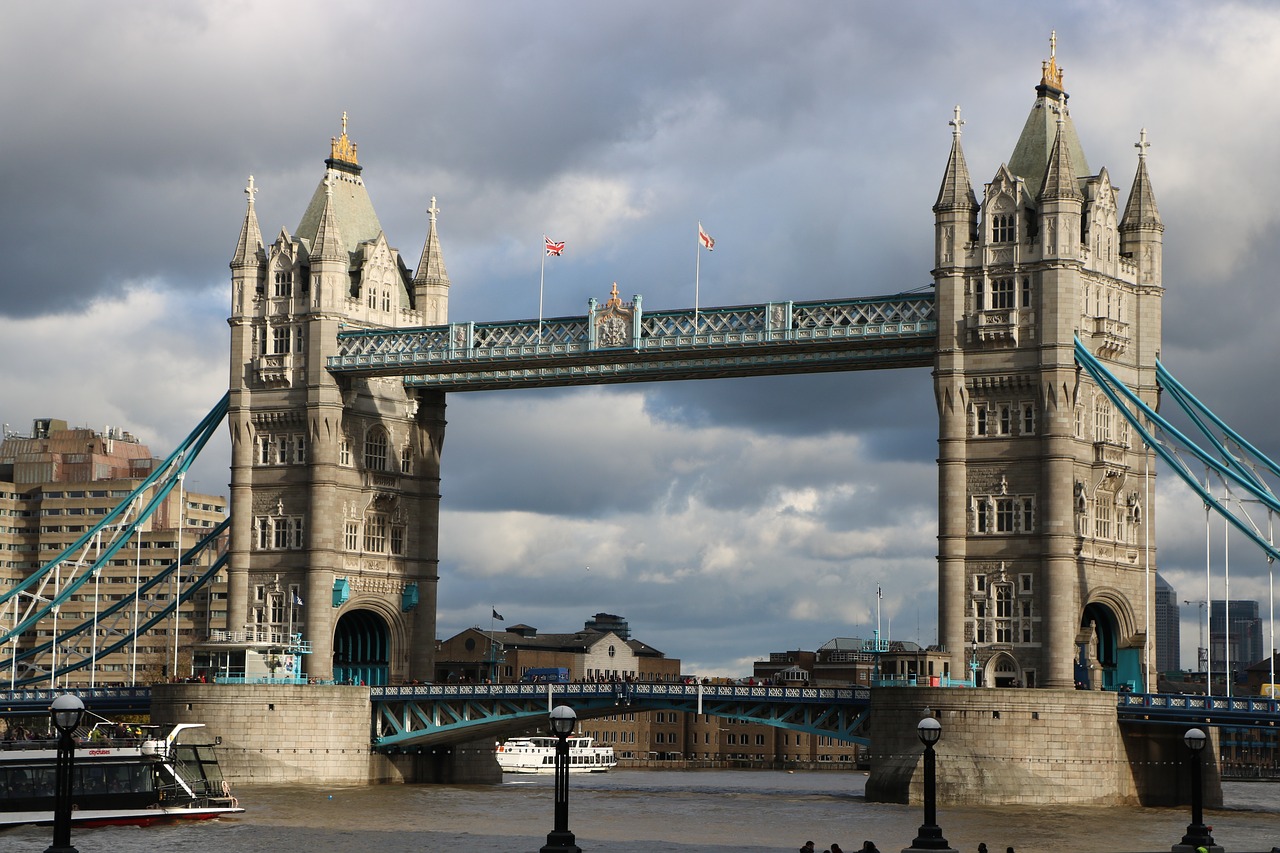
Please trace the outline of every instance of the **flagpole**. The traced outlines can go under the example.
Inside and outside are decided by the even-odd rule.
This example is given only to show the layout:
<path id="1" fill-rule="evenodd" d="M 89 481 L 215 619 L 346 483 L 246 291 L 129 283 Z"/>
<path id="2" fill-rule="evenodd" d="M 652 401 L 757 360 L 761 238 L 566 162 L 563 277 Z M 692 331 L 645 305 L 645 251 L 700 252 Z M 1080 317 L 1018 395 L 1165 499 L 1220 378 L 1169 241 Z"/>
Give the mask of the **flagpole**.
<path id="1" fill-rule="evenodd" d="M 693 333 L 696 338 L 697 332 L 699 308 L 700 264 L 700 253 L 702 245 L 702 229 L 699 221 L 698 226 L 698 237 L 696 241 L 695 280 L 695 306 L 693 328 Z"/>
<path id="2" fill-rule="evenodd" d="M 494 657 L 494 642 L 493 638 L 494 622 L 494 618 L 493 614 L 496 613 L 496 607 L 491 606 L 491 615 L 489 635 L 490 644 L 489 655 L 489 670 L 490 674 L 489 678 L 491 682 L 495 674 Z M 545 266 L 545 256 L 543 263 Z"/>
<path id="3" fill-rule="evenodd" d="M 544 250 L 542 254 L 539 291 L 538 326 L 538 343 L 540 346 L 542 339 L 543 313 L 543 294 L 545 275 L 545 259 L 547 255 L 546 246 L 548 239 L 544 233 Z"/>

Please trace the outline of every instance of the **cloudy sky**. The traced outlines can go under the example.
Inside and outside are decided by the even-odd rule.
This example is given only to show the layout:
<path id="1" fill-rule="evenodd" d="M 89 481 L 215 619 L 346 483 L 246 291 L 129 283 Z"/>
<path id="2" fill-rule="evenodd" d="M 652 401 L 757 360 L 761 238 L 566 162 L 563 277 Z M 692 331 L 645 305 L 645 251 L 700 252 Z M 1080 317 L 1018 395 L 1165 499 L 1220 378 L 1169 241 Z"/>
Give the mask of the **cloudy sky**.
<path id="1" fill-rule="evenodd" d="M 1140 127 L 1150 134 L 1149 166 L 1165 228 L 1164 361 L 1194 392 L 1274 457 L 1277 257 L 1280 13 L 1271 3 L 1165 2 L 965 3 L 587 2 L 51 2 L 10 7 L 0 34 L 0 186 L 0 294 L 0 420 L 24 433 L 36 416 L 131 430 L 164 456 L 227 389 L 229 268 L 251 173 L 265 239 L 297 226 L 345 112 L 387 240 L 415 264 L 433 195 L 451 283 L 451 321 L 536 317 L 543 233 L 568 245 L 546 268 L 545 315 L 583 314 L 588 297 L 643 294 L 647 309 L 690 307 L 693 301 L 696 221 L 719 241 L 700 266 L 702 305 L 891 294 L 930 283 L 933 204 L 946 161 L 953 106 L 963 106 L 966 157 L 979 189 L 1009 156 L 1032 103 L 1053 28 L 1076 126 L 1090 164 L 1128 191 Z M 574 630 L 600 610 L 627 616 L 636 635 L 700 673 L 743 674 L 770 651 L 815 647 L 835 636 L 871 636 L 880 584 L 882 627 L 896 639 L 936 641 L 936 421 L 928 370 L 450 396 L 442 491 L 439 635 L 489 621 L 490 608 L 546 631 Z M 1166 472 L 1159 493 L 1159 566 L 1183 599 L 1205 598 L 1204 512 Z M 1230 597 L 1267 599 L 1267 564 L 1233 541 Z M 225 494 L 230 454 L 225 436 L 199 461 L 192 488 Z M 1194 662 L 1196 607 L 1184 607 L 1184 666 Z M 1221 533 L 1215 541 L 1214 597 L 1222 597 Z"/>

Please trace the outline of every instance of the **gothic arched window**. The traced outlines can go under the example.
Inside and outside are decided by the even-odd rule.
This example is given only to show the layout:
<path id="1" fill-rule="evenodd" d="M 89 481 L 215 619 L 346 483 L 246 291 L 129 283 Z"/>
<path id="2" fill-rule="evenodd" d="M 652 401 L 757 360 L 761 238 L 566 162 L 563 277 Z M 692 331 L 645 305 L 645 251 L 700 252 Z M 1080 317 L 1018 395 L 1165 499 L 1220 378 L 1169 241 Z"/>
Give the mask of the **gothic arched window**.
<path id="1" fill-rule="evenodd" d="M 387 467 L 387 460 L 388 438 L 386 430 L 380 426 L 374 426 L 368 430 L 365 437 L 364 456 L 365 469 L 372 471 L 384 471 Z"/>

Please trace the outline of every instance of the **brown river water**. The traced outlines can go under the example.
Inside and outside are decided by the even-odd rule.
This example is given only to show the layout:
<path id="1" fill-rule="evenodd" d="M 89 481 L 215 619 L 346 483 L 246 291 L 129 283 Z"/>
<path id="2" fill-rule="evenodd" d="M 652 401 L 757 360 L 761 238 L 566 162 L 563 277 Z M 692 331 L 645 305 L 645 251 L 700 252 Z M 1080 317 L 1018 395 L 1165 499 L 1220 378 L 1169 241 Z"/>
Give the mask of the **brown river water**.
<path id="1" fill-rule="evenodd" d="M 535 853 L 553 824 L 551 778 L 507 776 L 501 786 L 398 785 L 332 788 L 316 786 L 240 787 L 235 792 L 248 812 L 235 819 L 142 828 L 114 828 L 73 830 L 72 843 L 82 853 L 258 853 Z M 569 825 L 584 853 L 655 853 L 659 851 L 794 851 L 811 838 L 820 852 L 834 842 L 853 852 L 870 839 L 885 853 L 909 847 L 922 819 L 921 807 L 868 803 L 863 798 L 864 775 L 854 772 L 619 770 L 571 778 Z M 973 853 L 982 841 L 995 853 L 1012 846 L 1020 853 L 1167 851 L 1180 840 L 1190 819 L 1189 809 L 1118 807 L 1008 807 L 938 809 L 938 822 L 953 849 Z M 1216 841 L 1230 853 L 1267 853 L 1280 842 L 1280 783 L 1224 783 L 1225 809 L 1205 812 Z M 24 827 L 0 832 L 0 853 L 42 853 L 51 841 L 51 828 Z"/>

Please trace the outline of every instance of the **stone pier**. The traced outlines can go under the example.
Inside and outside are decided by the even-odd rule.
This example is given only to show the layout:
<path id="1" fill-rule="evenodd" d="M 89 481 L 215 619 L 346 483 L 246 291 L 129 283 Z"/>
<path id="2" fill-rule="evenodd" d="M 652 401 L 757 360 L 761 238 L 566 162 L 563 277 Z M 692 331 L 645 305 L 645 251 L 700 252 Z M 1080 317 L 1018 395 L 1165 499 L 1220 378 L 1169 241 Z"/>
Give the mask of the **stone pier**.
<path id="1" fill-rule="evenodd" d="M 920 803 L 923 795 L 922 747 L 915 726 L 926 713 L 932 713 L 943 726 L 937 749 L 937 800 L 942 805 L 1073 804 L 1169 806 L 1189 802 L 1189 775 L 1184 765 L 1183 726 L 1135 725 L 1123 729 L 1117 721 L 1115 693 L 1097 691 L 1009 689 L 882 688 L 872 690 L 870 775 L 865 789 L 868 801 Z M 1221 784 L 1216 758 L 1216 731 L 1206 728 L 1212 739 L 1205 751 L 1205 807 L 1221 806 Z"/>
<path id="2" fill-rule="evenodd" d="M 343 785 L 408 782 L 477 783 L 501 782 L 501 771 L 494 757 L 492 741 L 426 749 L 420 754 L 385 756 L 370 750 L 371 707 L 368 687 L 332 685 L 260 685 L 171 684 L 152 687 L 151 719 L 155 722 L 204 723 L 203 740 L 213 743 L 224 776 L 233 784 L 320 784 Z"/>

